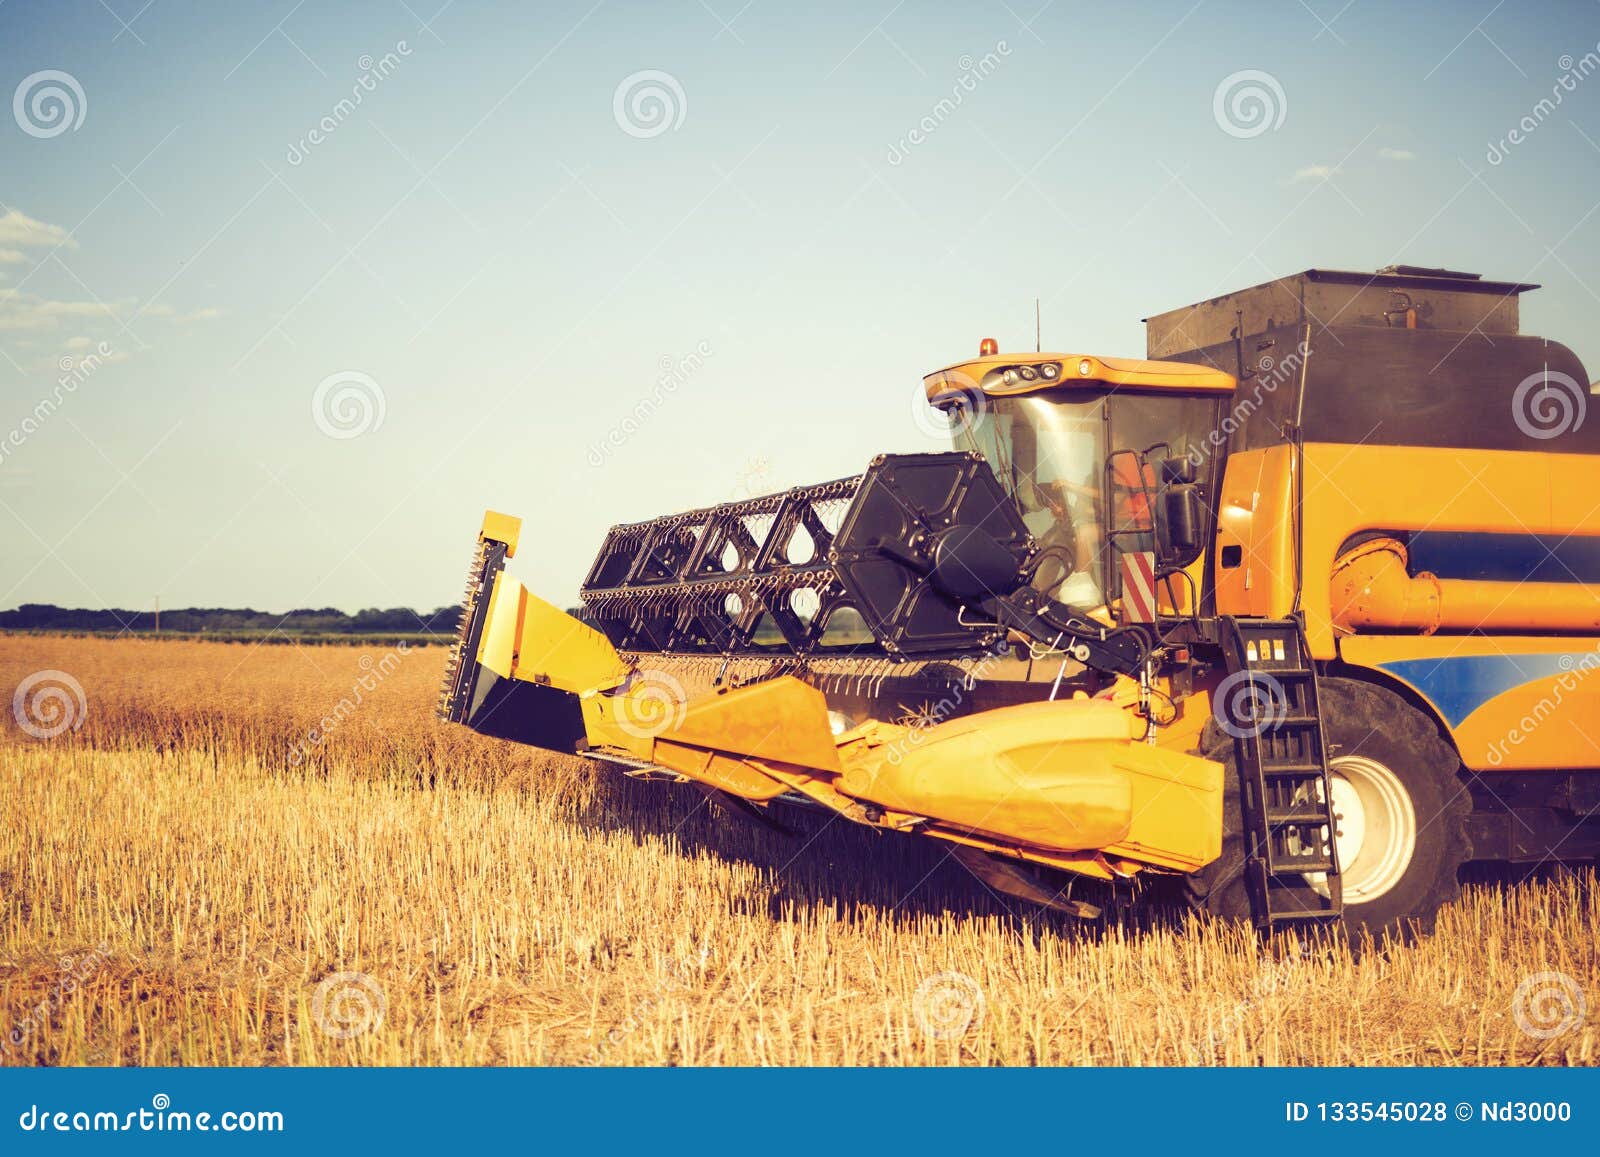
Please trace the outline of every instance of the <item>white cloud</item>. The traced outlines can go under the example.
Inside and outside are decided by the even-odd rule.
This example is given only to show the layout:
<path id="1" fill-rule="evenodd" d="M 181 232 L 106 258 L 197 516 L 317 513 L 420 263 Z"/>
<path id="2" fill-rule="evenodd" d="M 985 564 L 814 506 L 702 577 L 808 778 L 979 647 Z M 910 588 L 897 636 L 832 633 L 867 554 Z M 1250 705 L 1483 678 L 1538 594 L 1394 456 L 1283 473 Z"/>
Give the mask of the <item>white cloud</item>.
<path id="1" fill-rule="evenodd" d="M 181 323 L 212 320 L 221 316 L 223 311 L 215 307 L 205 307 L 185 313 L 179 312 L 174 306 L 164 303 L 153 303 L 138 311 L 142 317 L 168 318 Z"/>
<path id="2" fill-rule="evenodd" d="M 61 227 L 38 221 L 14 208 L 0 216 L 0 244 L 17 247 L 36 247 L 64 245 L 75 249 L 76 244 Z"/>
<path id="3" fill-rule="evenodd" d="M 1383 159 L 1401 162 L 1416 160 L 1416 154 L 1407 149 L 1386 146 L 1378 149 L 1378 156 Z"/>
<path id="4" fill-rule="evenodd" d="M 1330 179 L 1336 170 L 1336 166 L 1319 163 L 1305 166 L 1295 171 L 1291 179 L 1292 184 L 1307 181 L 1324 181 Z"/>
<path id="5" fill-rule="evenodd" d="M 0 248 L 0 264 L 21 264 L 27 260 L 26 255 L 18 249 Z"/>
<path id="6" fill-rule="evenodd" d="M 64 343 L 64 348 L 69 351 L 74 351 L 88 348 L 91 344 L 91 339 L 85 336 L 80 335 L 72 338 Z"/>
<path id="7" fill-rule="evenodd" d="M 102 318 L 114 318 L 118 312 L 115 305 L 92 301 L 54 301 L 12 289 L 0 291 L 0 331 L 23 331 L 55 328 L 63 318 L 91 317 Z"/>

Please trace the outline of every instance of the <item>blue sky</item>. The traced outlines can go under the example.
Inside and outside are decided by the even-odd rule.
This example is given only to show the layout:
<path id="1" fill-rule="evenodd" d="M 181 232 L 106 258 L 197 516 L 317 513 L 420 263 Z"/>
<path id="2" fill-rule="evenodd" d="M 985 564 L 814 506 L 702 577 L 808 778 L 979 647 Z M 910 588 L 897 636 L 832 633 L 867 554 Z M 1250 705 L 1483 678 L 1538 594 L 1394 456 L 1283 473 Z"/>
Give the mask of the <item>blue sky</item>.
<path id="1" fill-rule="evenodd" d="M 1139 356 L 1144 315 L 1312 266 L 1371 270 L 1393 262 L 1449 266 L 1546 286 L 1524 301 L 1524 329 L 1566 341 L 1597 372 L 1600 350 L 1600 73 L 1574 77 L 1600 50 L 1600 5 L 1460 3 L 930 3 L 778 4 L 772 0 L 520 5 L 416 0 L 337 4 L 5 0 L 0 6 L 0 185 L 0 602 L 114 606 L 432 606 L 451 601 L 485 506 L 525 517 L 518 572 L 535 590 L 569 601 L 608 524 L 859 471 L 874 452 L 932 447 L 912 408 L 921 373 L 973 354 L 982 335 L 1028 346 L 1039 296 L 1046 348 Z M 1216 103 L 1243 87 L 1265 95 L 1263 105 Z"/>

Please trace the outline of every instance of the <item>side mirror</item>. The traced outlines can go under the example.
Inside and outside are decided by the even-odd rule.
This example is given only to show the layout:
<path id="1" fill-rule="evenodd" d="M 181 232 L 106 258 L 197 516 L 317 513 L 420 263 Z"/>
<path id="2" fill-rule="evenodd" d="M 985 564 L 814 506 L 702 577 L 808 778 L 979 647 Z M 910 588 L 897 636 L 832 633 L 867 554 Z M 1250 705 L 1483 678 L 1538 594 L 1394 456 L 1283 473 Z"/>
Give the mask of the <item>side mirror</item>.
<path id="1" fill-rule="evenodd" d="M 1202 529 L 1205 521 L 1199 486 L 1190 483 L 1171 485 L 1162 494 L 1162 515 L 1160 530 L 1160 561 L 1163 566 L 1187 566 L 1200 556 L 1205 546 Z"/>
<path id="2" fill-rule="evenodd" d="M 1197 482 L 1197 471 L 1194 463 L 1185 457 L 1168 457 L 1161 460 L 1160 467 L 1160 474 L 1163 485 L 1191 485 Z"/>

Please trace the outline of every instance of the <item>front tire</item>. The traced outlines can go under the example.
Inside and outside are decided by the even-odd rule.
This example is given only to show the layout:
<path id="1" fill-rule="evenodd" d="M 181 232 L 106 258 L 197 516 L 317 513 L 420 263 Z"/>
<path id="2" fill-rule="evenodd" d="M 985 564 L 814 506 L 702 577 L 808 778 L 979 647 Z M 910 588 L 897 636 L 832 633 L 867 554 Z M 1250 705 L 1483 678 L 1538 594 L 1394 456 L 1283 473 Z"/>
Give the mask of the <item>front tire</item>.
<path id="1" fill-rule="evenodd" d="M 1345 923 L 1348 929 L 1368 931 L 1377 939 L 1432 931 L 1439 908 L 1459 897 L 1458 870 L 1471 854 L 1466 824 L 1473 805 L 1468 790 L 1459 777 L 1460 760 L 1433 720 L 1393 692 L 1380 686 L 1348 678 L 1324 678 L 1319 683 L 1344 896 Z"/>
<path id="2" fill-rule="evenodd" d="M 1319 696 L 1327 748 L 1344 905 L 1344 928 L 1353 933 L 1368 932 L 1378 941 L 1432 931 L 1440 907 L 1459 896 L 1457 871 L 1470 855 L 1466 821 L 1472 806 L 1467 789 L 1458 777 L 1459 761 L 1432 719 L 1386 688 L 1353 679 L 1332 677 L 1319 680 Z M 1232 742 L 1210 727 L 1206 755 L 1225 763 L 1227 779 L 1222 856 L 1190 879 L 1189 894 L 1194 905 L 1226 920 L 1248 919 L 1251 911 L 1243 879 L 1244 844 Z"/>

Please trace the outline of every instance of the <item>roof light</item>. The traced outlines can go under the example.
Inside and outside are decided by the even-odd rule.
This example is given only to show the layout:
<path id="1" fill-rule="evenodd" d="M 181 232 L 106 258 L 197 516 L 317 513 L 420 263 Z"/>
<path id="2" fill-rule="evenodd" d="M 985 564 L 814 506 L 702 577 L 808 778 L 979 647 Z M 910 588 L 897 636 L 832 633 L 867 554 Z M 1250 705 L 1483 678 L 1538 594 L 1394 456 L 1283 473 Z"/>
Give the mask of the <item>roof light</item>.
<path id="1" fill-rule="evenodd" d="M 1091 360 L 1087 358 L 1082 358 L 1078 364 L 1078 372 L 1080 376 L 1089 376 L 1092 372 L 1093 368 L 1093 364 Z"/>
<path id="2" fill-rule="evenodd" d="M 980 343 L 980 356 L 985 357 L 998 355 L 998 344 L 995 338 L 983 338 Z"/>
<path id="3" fill-rule="evenodd" d="M 1055 363 L 1044 363 L 1039 368 L 1040 375 L 1045 379 L 1053 381 L 1058 378 L 1060 371 L 1059 365 Z"/>

